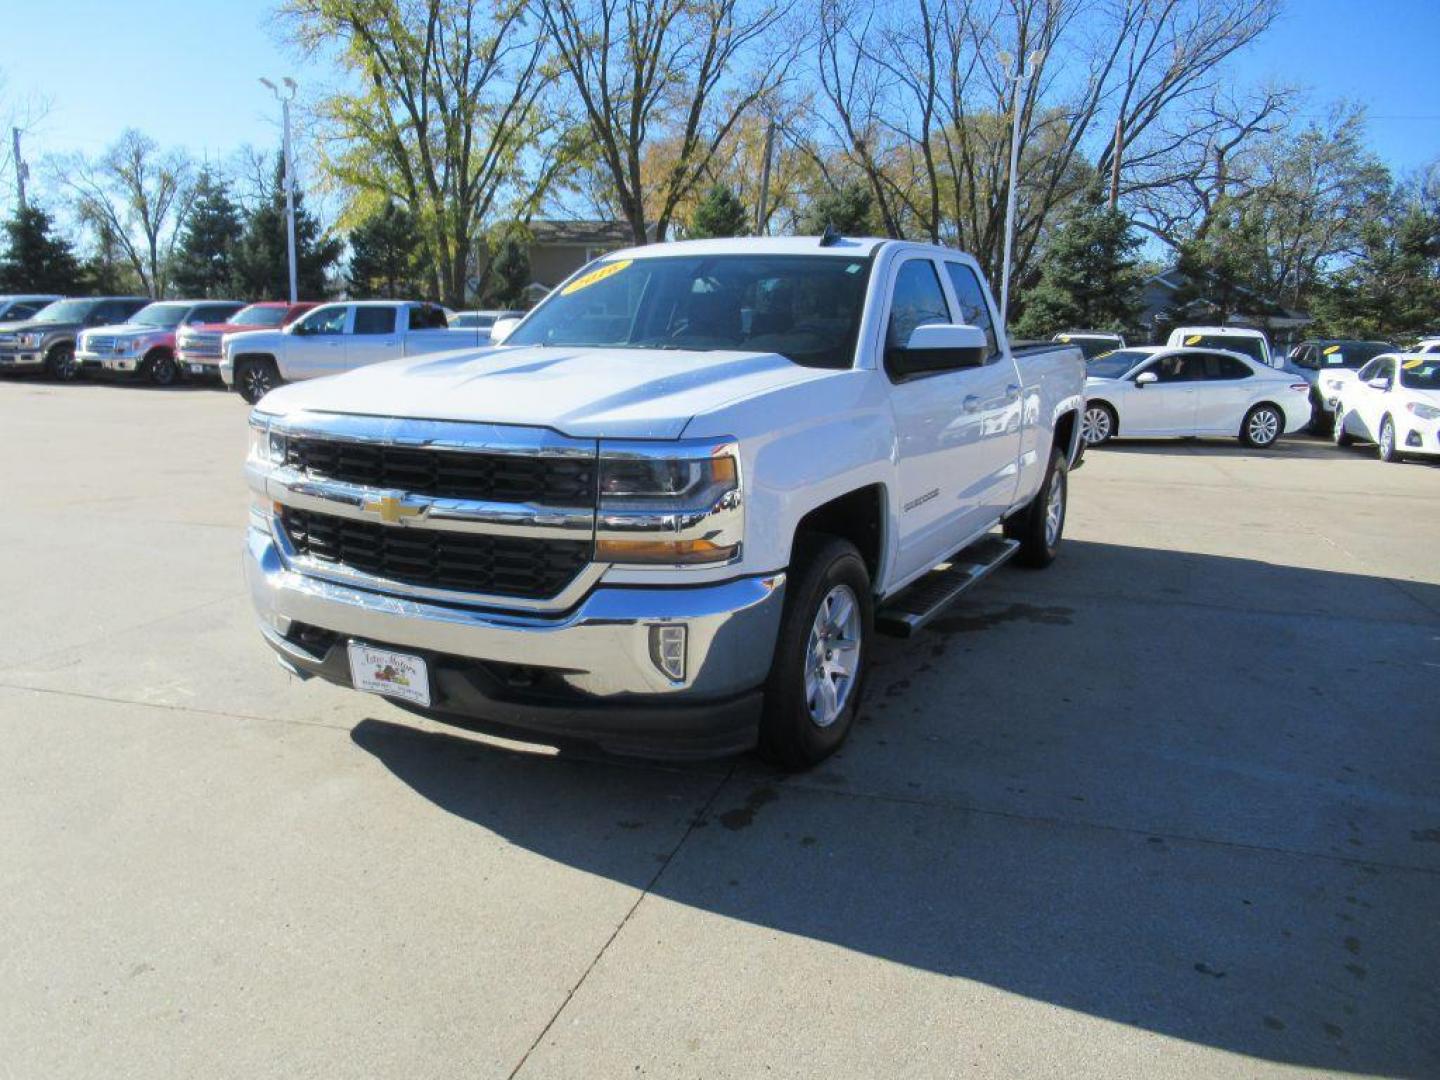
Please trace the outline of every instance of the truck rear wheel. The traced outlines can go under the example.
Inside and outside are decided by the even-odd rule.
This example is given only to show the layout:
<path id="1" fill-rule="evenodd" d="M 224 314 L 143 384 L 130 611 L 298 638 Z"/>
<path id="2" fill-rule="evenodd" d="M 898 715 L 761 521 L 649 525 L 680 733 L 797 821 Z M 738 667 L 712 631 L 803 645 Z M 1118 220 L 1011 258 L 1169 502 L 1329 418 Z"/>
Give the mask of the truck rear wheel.
<path id="1" fill-rule="evenodd" d="M 282 382 L 272 360 L 264 358 L 239 361 L 235 369 L 235 385 L 244 400 L 253 405 Z"/>
<path id="2" fill-rule="evenodd" d="M 873 631 L 873 602 L 869 574 L 860 553 L 848 542 L 828 535 L 799 539 L 787 584 L 787 596 L 765 698 L 759 736 L 759 753 L 773 764 L 788 771 L 811 768 L 834 752 L 846 739 L 858 709 Z"/>
<path id="3" fill-rule="evenodd" d="M 1068 461 L 1063 450 L 1056 446 L 1052 451 L 1048 467 L 1039 492 L 1027 507 L 1004 522 L 1004 536 L 1021 544 L 1016 558 L 1020 564 L 1032 568 L 1044 568 L 1055 560 L 1062 537 L 1068 501 Z"/>

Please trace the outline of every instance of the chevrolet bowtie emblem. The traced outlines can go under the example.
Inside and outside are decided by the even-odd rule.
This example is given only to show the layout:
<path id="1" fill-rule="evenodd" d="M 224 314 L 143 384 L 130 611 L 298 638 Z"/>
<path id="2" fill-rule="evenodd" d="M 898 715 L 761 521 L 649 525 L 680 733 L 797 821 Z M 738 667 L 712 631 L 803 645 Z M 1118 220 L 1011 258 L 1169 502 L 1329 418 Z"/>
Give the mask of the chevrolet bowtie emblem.
<path id="1" fill-rule="evenodd" d="M 417 516 L 422 513 L 422 508 L 405 504 L 401 499 L 389 495 L 376 498 L 368 498 L 364 500 L 362 506 L 365 511 L 377 513 L 383 521 L 393 524 L 398 523 L 403 519 Z"/>

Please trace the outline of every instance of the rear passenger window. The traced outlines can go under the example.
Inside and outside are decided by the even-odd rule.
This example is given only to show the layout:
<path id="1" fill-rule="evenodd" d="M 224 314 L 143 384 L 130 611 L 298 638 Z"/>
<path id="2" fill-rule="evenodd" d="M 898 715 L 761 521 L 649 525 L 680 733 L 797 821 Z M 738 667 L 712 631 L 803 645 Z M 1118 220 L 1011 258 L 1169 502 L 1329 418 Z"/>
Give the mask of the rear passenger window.
<path id="1" fill-rule="evenodd" d="M 927 259 L 912 259 L 902 264 L 895 281 L 886 337 L 886 351 L 905 348 L 915 328 L 922 325 L 950 323 L 950 313 L 939 279 L 932 262 Z"/>
<path id="2" fill-rule="evenodd" d="M 448 325 L 448 320 L 443 309 L 436 305 L 430 304 L 412 306 L 409 310 L 409 330 L 446 329 Z"/>
<path id="3" fill-rule="evenodd" d="M 395 331 L 396 309 L 385 307 L 357 307 L 355 313 L 353 333 L 357 335 L 368 334 L 387 334 Z"/>
<path id="4" fill-rule="evenodd" d="M 1193 358 L 1199 372 L 1198 377 L 1208 381 L 1238 380 L 1250 377 L 1253 373 L 1250 368 L 1237 358 L 1223 355 L 1207 355 Z"/>
<path id="5" fill-rule="evenodd" d="M 960 322 L 981 328 L 985 333 L 988 347 L 987 359 L 996 356 L 999 352 L 997 338 L 984 290 L 972 269 L 962 264 L 947 262 L 945 266 L 953 288 L 959 308 Z"/>

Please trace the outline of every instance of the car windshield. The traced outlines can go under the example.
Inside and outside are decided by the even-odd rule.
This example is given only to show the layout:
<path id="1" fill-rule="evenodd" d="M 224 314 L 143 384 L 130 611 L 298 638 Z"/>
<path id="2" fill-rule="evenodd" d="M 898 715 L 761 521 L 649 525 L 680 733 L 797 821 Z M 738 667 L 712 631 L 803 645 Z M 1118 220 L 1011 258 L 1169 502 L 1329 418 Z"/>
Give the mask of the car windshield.
<path id="1" fill-rule="evenodd" d="M 1410 389 L 1440 390 L 1440 355 L 1433 359 L 1412 358 L 1403 362 L 1400 369 L 1400 381 L 1402 386 Z"/>
<path id="2" fill-rule="evenodd" d="M 273 327 L 281 325 L 287 309 L 283 307 L 253 305 L 240 310 L 227 321 L 232 325 L 263 327 Z"/>
<path id="3" fill-rule="evenodd" d="M 134 324 L 163 328 L 176 327 L 192 305 L 177 303 L 153 303 L 140 310 L 129 321 Z"/>
<path id="4" fill-rule="evenodd" d="M 1087 377 L 1106 379 L 1119 379 L 1139 363 L 1149 358 L 1151 354 L 1140 350 L 1112 350 L 1089 359 L 1086 366 Z"/>
<path id="5" fill-rule="evenodd" d="M 1184 339 L 1184 345 L 1188 347 L 1201 347 L 1225 350 L 1240 353 L 1249 357 L 1262 365 L 1267 365 L 1264 343 L 1259 338 L 1237 335 L 1202 335 L 1187 335 Z"/>
<path id="6" fill-rule="evenodd" d="M 846 368 L 851 367 L 871 261 L 841 256 L 740 254 L 709 256 L 669 256 L 609 260 L 593 266 L 551 295 L 507 340 L 506 345 L 611 347 L 624 349 L 706 351 L 727 350 L 777 354 L 806 367 Z"/>
<path id="7" fill-rule="evenodd" d="M 74 299 L 52 302 L 43 308 L 32 317 L 31 321 L 42 323 L 75 323 L 82 322 L 95 303 L 93 300 Z"/>
<path id="8" fill-rule="evenodd" d="M 1385 352 L 1394 351 L 1394 347 L 1388 343 L 1378 342 L 1340 342 L 1317 346 L 1317 359 L 1319 368 L 1342 367 L 1349 369 L 1357 369 L 1373 358 Z"/>

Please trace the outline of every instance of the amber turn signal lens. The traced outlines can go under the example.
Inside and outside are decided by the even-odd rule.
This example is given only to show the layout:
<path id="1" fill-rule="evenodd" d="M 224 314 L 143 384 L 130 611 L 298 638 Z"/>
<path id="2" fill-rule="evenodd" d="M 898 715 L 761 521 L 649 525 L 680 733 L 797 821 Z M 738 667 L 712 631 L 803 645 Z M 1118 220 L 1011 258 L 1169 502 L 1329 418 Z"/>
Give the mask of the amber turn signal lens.
<path id="1" fill-rule="evenodd" d="M 704 538 L 684 541 L 602 539 L 596 543 L 596 560 L 602 562 L 684 565 L 727 561 L 736 555 L 737 545 L 720 546 Z"/>

